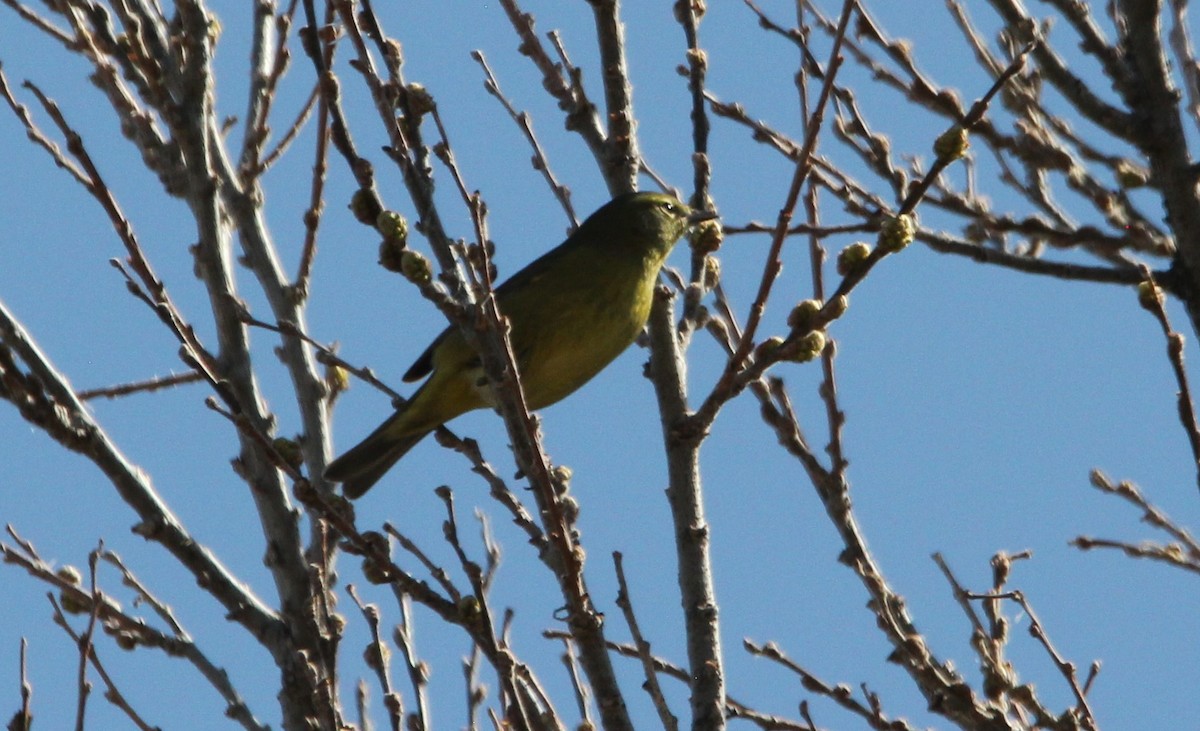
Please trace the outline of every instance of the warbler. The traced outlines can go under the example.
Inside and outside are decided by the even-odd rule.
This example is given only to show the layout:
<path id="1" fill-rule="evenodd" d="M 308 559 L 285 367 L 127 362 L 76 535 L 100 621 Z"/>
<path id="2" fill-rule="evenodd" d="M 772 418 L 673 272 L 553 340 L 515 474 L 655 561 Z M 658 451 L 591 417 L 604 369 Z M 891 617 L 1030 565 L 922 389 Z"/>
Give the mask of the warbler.
<path id="1" fill-rule="evenodd" d="M 618 196 L 595 212 L 559 246 L 544 254 L 495 289 L 499 310 L 508 318 L 511 328 L 509 335 L 529 407 L 536 410 L 563 399 L 594 377 L 634 341 L 648 319 L 657 276 L 668 254 L 692 222 L 714 217 L 707 213 L 697 213 L 670 195 L 655 193 L 632 193 Z M 479 358 L 456 325 L 441 333 L 402 377 L 407 383 L 429 376 L 410 400 L 361 442 L 331 463 L 324 473 L 328 480 L 341 483 L 347 497 L 359 498 L 430 431 L 465 412 L 494 405 Z"/>

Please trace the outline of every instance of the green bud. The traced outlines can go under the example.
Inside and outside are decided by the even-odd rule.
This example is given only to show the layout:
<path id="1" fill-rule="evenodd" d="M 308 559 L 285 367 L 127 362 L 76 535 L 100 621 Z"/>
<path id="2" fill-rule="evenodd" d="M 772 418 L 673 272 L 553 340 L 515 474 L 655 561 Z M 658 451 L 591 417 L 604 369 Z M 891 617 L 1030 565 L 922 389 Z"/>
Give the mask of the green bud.
<path id="1" fill-rule="evenodd" d="M 872 252 L 870 245 L 864 242 L 857 242 L 848 246 L 841 251 L 837 258 L 837 270 L 838 274 L 844 277 L 858 270 L 861 265 L 865 262 Z"/>
<path id="2" fill-rule="evenodd" d="M 380 203 L 373 191 L 360 188 L 353 194 L 349 207 L 355 218 L 361 223 L 374 226 L 382 210 Z"/>
<path id="3" fill-rule="evenodd" d="M 303 454 L 299 443 L 295 440 L 282 437 L 277 437 L 272 441 L 273 446 L 287 464 L 293 467 L 299 467 L 303 460 Z"/>
<path id="4" fill-rule="evenodd" d="M 888 217 L 884 220 L 878 239 L 879 246 L 888 253 L 895 253 L 907 247 L 914 239 L 916 227 L 913 217 L 909 214 Z"/>
<path id="5" fill-rule="evenodd" d="M 429 260 L 419 252 L 406 248 L 400 255 L 400 272 L 410 281 L 417 284 L 429 283 L 432 277 L 432 269 Z"/>
<path id="6" fill-rule="evenodd" d="M 840 318 L 848 309 L 848 297 L 845 295 L 838 295 L 826 305 L 829 318 L 833 320 Z"/>
<path id="7" fill-rule="evenodd" d="M 819 357 L 825 348 L 827 343 L 827 338 L 823 331 L 818 330 L 807 334 L 799 341 L 797 345 L 789 355 L 789 360 L 796 362 L 807 362 Z"/>
<path id="8" fill-rule="evenodd" d="M 370 530 L 362 532 L 361 536 L 364 544 L 365 553 L 370 554 L 374 553 L 377 554 L 386 553 L 388 550 L 388 539 L 381 533 L 377 531 Z"/>
<path id="9" fill-rule="evenodd" d="M 987 240 L 989 236 L 986 226 L 979 221 L 975 220 L 967 224 L 963 230 L 964 236 L 968 242 L 975 244 L 980 244 Z"/>
<path id="10" fill-rule="evenodd" d="M 1021 684 L 1011 688 L 1008 692 L 1009 698 L 1018 703 L 1027 707 L 1035 707 L 1039 700 L 1035 688 L 1028 684 Z"/>
<path id="11" fill-rule="evenodd" d="M 387 567 L 383 566 L 370 557 L 365 557 L 362 563 L 362 570 L 365 578 L 370 582 L 377 585 L 381 585 L 390 583 Z"/>
<path id="12" fill-rule="evenodd" d="M 754 351 L 754 357 L 756 361 L 770 356 L 784 344 L 784 338 L 777 336 L 772 336 L 759 344 Z"/>
<path id="13" fill-rule="evenodd" d="M 459 601 L 457 606 L 460 617 L 467 623 L 474 622 L 480 615 L 481 611 L 481 607 L 477 598 L 472 595 L 462 597 Z"/>
<path id="14" fill-rule="evenodd" d="M 303 504 L 310 505 L 319 499 L 319 496 L 316 489 L 308 479 L 301 479 L 296 481 L 293 487 L 293 493 L 297 499 Z"/>
<path id="15" fill-rule="evenodd" d="M 557 485 L 561 485 L 565 492 L 573 476 L 573 470 L 569 467 L 564 465 L 560 465 L 552 468 L 550 476 L 553 482 Z"/>
<path id="16" fill-rule="evenodd" d="M 427 89 L 422 84 L 416 83 L 411 83 L 406 88 L 406 93 L 409 112 L 415 116 L 419 117 L 430 112 L 434 109 L 435 105 L 434 99 Z"/>
<path id="17" fill-rule="evenodd" d="M 1007 690 L 1007 686 L 1002 675 L 992 672 L 988 672 L 984 675 L 982 687 L 983 692 L 986 697 L 994 701 L 1000 699 L 1005 691 Z"/>
<path id="18" fill-rule="evenodd" d="M 58 578 L 63 581 L 77 587 L 81 585 L 82 579 L 80 572 L 76 567 L 69 565 L 65 565 L 58 568 L 55 573 Z"/>
<path id="19" fill-rule="evenodd" d="M 969 146 L 969 136 L 967 130 L 959 125 L 954 125 L 936 139 L 933 148 L 939 159 L 948 160 L 956 160 L 964 157 Z"/>
<path id="20" fill-rule="evenodd" d="M 454 167 L 453 155 L 448 145 L 445 141 L 441 141 L 433 145 L 431 149 L 436 158 L 448 167 Z"/>
<path id="21" fill-rule="evenodd" d="M 816 317 L 823 307 L 821 301 L 814 299 L 809 299 L 801 302 L 795 306 L 789 315 L 787 321 L 789 328 L 801 331 L 811 329 Z"/>
<path id="22" fill-rule="evenodd" d="M 91 601 L 85 596 L 80 596 L 76 592 L 64 591 L 59 596 L 60 602 L 64 611 L 70 614 L 80 615 L 89 613 L 91 610 Z"/>
<path id="23" fill-rule="evenodd" d="M 1139 305 L 1148 311 L 1155 312 L 1162 308 L 1163 304 L 1163 296 L 1161 288 L 1154 281 L 1144 281 L 1138 284 L 1137 292 Z"/>
<path id="24" fill-rule="evenodd" d="M 1041 40 L 1043 35 L 1042 31 L 1039 27 L 1039 22 L 1033 18 L 1026 17 L 1016 23 L 1008 28 L 1008 32 L 1015 41 L 1017 45 L 1025 45 L 1036 42 Z"/>
<path id="25" fill-rule="evenodd" d="M 577 522 L 580 510 L 580 506 L 577 500 L 569 494 L 565 494 L 559 497 L 559 502 L 564 518 L 568 524 L 573 524 Z"/>
<path id="26" fill-rule="evenodd" d="M 366 647 L 363 654 L 364 661 L 368 668 L 378 671 L 386 667 L 390 652 L 386 645 L 382 642 L 371 642 Z"/>
<path id="27" fill-rule="evenodd" d="M 398 242 L 403 246 L 407 239 L 408 231 L 408 225 L 405 217 L 395 211 L 383 210 L 376 216 L 375 228 L 386 240 Z"/>
<path id="28" fill-rule="evenodd" d="M 688 233 L 689 243 L 694 251 L 707 254 L 717 251 L 723 242 L 724 235 L 722 227 L 718 219 L 709 219 L 695 224 Z"/>
<path id="29" fill-rule="evenodd" d="M 1149 171 L 1142 167 L 1128 160 L 1122 160 L 1117 163 L 1115 170 L 1115 176 L 1118 183 L 1123 189 L 1131 189 L 1144 187 L 1149 181 Z"/>

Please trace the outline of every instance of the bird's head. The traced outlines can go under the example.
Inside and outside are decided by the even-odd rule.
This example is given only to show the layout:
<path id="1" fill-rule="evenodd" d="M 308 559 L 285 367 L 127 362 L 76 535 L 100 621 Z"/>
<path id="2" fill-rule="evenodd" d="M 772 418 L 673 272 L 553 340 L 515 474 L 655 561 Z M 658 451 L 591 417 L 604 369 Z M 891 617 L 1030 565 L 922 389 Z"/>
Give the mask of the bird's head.
<path id="1" fill-rule="evenodd" d="M 600 209 L 585 223 L 603 231 L 603 239 L 628 241 L 643 249 L 654 251 L 664 257 L 693 223 L 711 218 L 715 215 L 707 212 L 697 212 L 670 194 L 651 192 L 637 192 L 618 196 Z"/>

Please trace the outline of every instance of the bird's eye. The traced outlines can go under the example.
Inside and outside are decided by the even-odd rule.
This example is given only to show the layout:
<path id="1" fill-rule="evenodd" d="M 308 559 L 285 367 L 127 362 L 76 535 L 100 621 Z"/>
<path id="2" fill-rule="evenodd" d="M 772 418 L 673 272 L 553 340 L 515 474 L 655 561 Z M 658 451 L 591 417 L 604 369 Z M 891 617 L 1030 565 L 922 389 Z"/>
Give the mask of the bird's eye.
<path id="1" fill-rule="evenodd" d="M 660 204 L 663 209 L 669 213 L 675 213 L 677 209 L 676 205 L 670 201 L 662 201 Z"/>

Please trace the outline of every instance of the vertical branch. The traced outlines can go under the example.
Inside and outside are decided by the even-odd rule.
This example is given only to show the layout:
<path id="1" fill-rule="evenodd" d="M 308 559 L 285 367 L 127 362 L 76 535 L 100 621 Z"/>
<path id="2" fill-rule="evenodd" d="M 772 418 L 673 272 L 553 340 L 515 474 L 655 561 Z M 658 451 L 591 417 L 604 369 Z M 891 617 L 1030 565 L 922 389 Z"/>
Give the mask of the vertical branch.
<path id="1" fill-rule="evenodd" d="M 427 690 L 428 670 L 416 653 L 412 612 L 412 603 L 410 595 L 401 592 L 398 599 L 401 621 L 393 630 L 393 641 L 401 650 L 415 699 L 416 716 L 409 721 L 414 731 L 426 731 L 431 728 L 429 721 L 431 717 Z M 478 645 L 475 645 L 474 657 L 478 657 Z"/>
<path id="2" fill-rule="evenodd" d="M 582 722 L 581 726 L 589 728 L 595 727 L 589 702 L 592 694 L 585 680 L 579 673 L 579 667 L 576 661 L 574 644 L 569 636 L 562 636 L 563 650 L 561 659 L 570 680 L 574 698 Z"/>
<path id="3" fill-rule="evenodd" d="M 725 682 L 714 581 L 712 576 L 708 525 L 705 520 L 699 466 L 699 449 L 706 431 L 687 428 L 695 423 L 688 416 L 686 393 L 686 365 L 672 326 L 674 320 L 672 291 L 659 287 L 655 293 L 650 319 L 651 373 L 662 419 L 664 443 L 667 454 L 669 482 L 667 492 L 675 528 L 679 583 L 684 614 L 688 656 L 692 681 L 692 729 L 725 729 Z"/>
<path id="4" fill-rule="evenodd" d="M 1197 471 L 1197 481 L 1200 486 L 1200 427 L 1197 423 L 1196 412 L 1184 362 L 1184 335 L 1174 331 L 1170 324 L 1164 304 L 1164 296 L 1162 290 L 1155 281 L 1147 268 L 1143 267 L 1143 274 L 1147 278 L 1139 288 L 1139 300 L 1143 307 L 1151 313 L 1159 324 L 1167 341 L 1167 352 L 1179 389 L 1177 396 L 1177 409 L 1178 417 L 1187 437 L 1192 452 L 1193 466 Z"/>
<path id="5" fill-rule="evenodd" d="M 189 49 L 187 67 L 180 71 L 187 90 L 172 132 L 185 153 L 187 186 L 186 199 L 197 225 L 198 243 L 195 250 L 203 276 L 216 328 L 223 379 L 227 379 L 243 415 L 262 434 L 273 433 L 273 417 L 267 410 L 255 376 L 246 327 L 241 319 L 227 215 L 231 214 L 223 205 L 223 196 L 237 190 L 236 176 L 223 155 L 222 138 L 213 103 L 211 18 L 201 5 L 188 3 L 179 8 Z M 315 649 L 315 627 L 302 618 L 311 586 L 301 544 L 297 519 L 281 476 L 251 438 L 239 431 L 241 450 L 237 464 L 240 475 L 250 484 L 265 538 L 272 546 L 269 563 L 291 631 Z M 311 686 L 295 695 L 314 699 Z M 287 672 L 288 678 L 299 679 L 305 673 Z M 232 214 L 239 221 L 245 213 L 235 208 Z M 237 202 L 254 206 L 250 200 L 241 197 Z"/>
<path id="6" fill-rule="evenodd" d="M 691 429 L 687 399 L 686 368 L 681 339 L 675 336 L 673 298 L 669 290 L 659 288 L 655 293 L 649 324 L 651 344 L 651 371 L 663 427 L 664 445 L 668 463 L 668 499 L 674 521 L 678 579 L 685 618 L 685 630 L 692 684 L 691 707 L 693 729 L 724 729 L 726 694 L 718 608 L 712 574 L 708 525 L 705 518 L 698 452 L 707 431 Z M 703 6 L 690 0 L 679 0 L 675 5 L 676 18 L 684 28 L 689 66 L 688 76 L 692 105 L 694 191 L 690 201 L 696 208 L 710 209 L 708 142 L 709 130 L 704 89 L 707 60 L 698 40 L 698 25 Z M 716 247 L 692 245 L 690 279 L 693 285 L 703 284 L 709 252 Z M 702 286 L 685 288 L 684 319 L 692 323 L 698 309 Z M 655 698 L 665 728 L 673 727 L 675 719 Z"/>
<path id="7" fill-rule="evenodd" d="M 699 210 L 711 210 L 712 204 L 709 189 L 711 174 L 708 157 L 708 145 L 710 128 L 705 97 L 705 82 L 708 64 L 707 55 L 699 44 L 699 26 L 705 7 L 694 0 L 676 0 L 675 11 L 677 19 L 683 26 L 687 48 L 688 72 L 688 89 L 692 99 L 691 119 L 693 142 L 693 196 L 689 201 L 691 206 Z M 693 282 L 698 280 L 693 275 Z"/>
<path id="8" fill-rule="evenodd" d="M 704 4 L 693 0 L 677 0 L 674 7 L 676 18 L 683 26 L 687 48 L 688 70 L 688 87 L 692 100 L 691 118 L 693 143 L 693 191 L 688 203 L 697 210 L 713 211 L 713 202 L 709 193 L 711 165 L 708 153 L 710 126 L 705 95 L 705 81 L 708 61 L 706 52 L 700 47 L 698 35 L 700 20 L 705 10 Z M 706 264 L 710 251 L 720 244 L 719 237 L 709 246 L 697 245 L 706 239 L 697 236 L 693 240 L 691 255 L 690 287 L 686 288 L 683 317 L 685 322 L 694 323 L 700 312 L 700 301 L 704 292 Z"/>
<path id="9" fill-rule="evenodd" d="M 1184 133 L 1179 106 L 1179 92 L 1173 83 L 1161 37 L 1161 0 L 1118 0 L 1116 7 L 1124 17 L 1122 42 L 1133 83 L 1118 87 L 1130 109 L 1134 109 L 1132 136 L 1150 164 L 1150 180 L 1163 197 L 1167 223 L 1176 239 L 1177 251 L 1176 263 L 1184 271 L 1186 295 L 1183 299 L 1194 330 L 1200 330 L 1200 261 L 1200 191 L 1196 187 L 1197 175 Z"/>
<path id="10" fill-rule="evenodd" d="M 257 168 L 269 135 L 269 116 L 274 97 L 275 84 L 284 68 L 283 53 L 286 46 L 282 36 L 275 36 L 280 24 L 275 19 L 273 0 L 254 0 L 250 68 L 250 87 L 248 92 L 245 131 L 241 154 L 241 168 L 250 175 Z"/>
<path id="11" fill-rule="evenodd" d="M 246 263 L 255 275 L 276 320 L 307 330 L 303 304 L 293 296 L 264 217 L 260 176 L 252 176 L 244 187 L 235 164 L 228 154 L 213 104 L 211 17 L 202 5 L 184 4 L 180 9 L 185 39 L 189 39 L 189 65 L 184 74 L 191 89 L 183 120 L 173 130 L 185 152 L 189 185 L 187 199 L 197 223 L 199 241 L 197 250 L 217 327 L 223 372 L 237 396 L 244 417 L 262 436 L 274 433 L 275 420 L 259 390 L 236 284 L 230 222 L 238 234 Z M 238 430 L 241 449 L 236 468 L 250 486 L 260 520 L 283 617 L 296 648 L 282 665 L 285 726 L 298 729 L 315 717 L 335 724 L 338 704 L 336 684 L 319 680 L 336 677 L 336 655 L 330 643 L 331 634 L 317 594 L 328 591 L 325 568 L 331 559 L 315 521 L 307 551 L 300 534 L 299 515 L 290 499 L 285 481 L 272 460 L 248 433 Z M 281 357 L 291 376 L 305 437 L 301 445 L 305 460 L 315 474 L 322 472 L 330 450 L 325 388 L 311 350 L 299 338 L 285 337 L 280 344 Z M 266 44 L 272 33 L 255 36 L 256 43 Z M 253 52 L 266 57 L 267 48 Z"/>
<path id="12" fill-rule="evenodd" d="M 629 79 L 624 40 L 624 26 L 619 17 L 620 0 L 588 0 L 594 11 L 605 94 L 608 133 L 605 158 L 602 162 L 609 191 L 613 196 L 636 190 L 641 157 L 635 131 L 635 120 L 632 105 L 632 86 Z"/>

